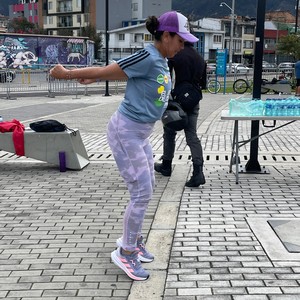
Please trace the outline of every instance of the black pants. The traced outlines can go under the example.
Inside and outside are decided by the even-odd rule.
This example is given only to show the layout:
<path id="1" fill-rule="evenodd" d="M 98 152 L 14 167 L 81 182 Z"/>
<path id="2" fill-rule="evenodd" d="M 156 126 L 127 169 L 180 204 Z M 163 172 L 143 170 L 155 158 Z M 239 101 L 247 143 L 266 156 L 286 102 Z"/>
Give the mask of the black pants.
<path id="1" fill-rule="evenodd" d="M 188 116 L 188 126 L 184 129 L 187 145 L 189 146 L 191 153 L 193 163 L 197 165 L 203 165 L 203 152 L 202 148 L 201 143 L 197 135 L 197 121 L 199 113 L 199 104 L 191 111 L 187 112 Z M 165 127 L 164 128 L 164 132 L 163 139 L 164 137 L 163 156 L 163 160 L 172 160 L 174 156 L 175 148 L 175 138 L 177 133 L 175 130 Z"/>

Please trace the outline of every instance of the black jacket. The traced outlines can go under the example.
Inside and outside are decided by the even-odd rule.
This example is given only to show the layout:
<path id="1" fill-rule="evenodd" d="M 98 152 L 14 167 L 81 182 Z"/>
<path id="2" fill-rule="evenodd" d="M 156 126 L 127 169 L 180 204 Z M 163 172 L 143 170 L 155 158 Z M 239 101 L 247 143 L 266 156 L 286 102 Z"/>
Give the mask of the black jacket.
<path id="1" fill-rule="evenodd" d="M 175 87 L 182 82 L 186 81 L 195 84 L 195 86 L 202 89 L 206 89 L 206 64 L 204 60 L 200 54 L 195 49 L 192 44 L 185 43 L 184 49 L 179 52 L 172 58 L 168 62 L 171 73 L 174 68 L 175 74 Z"/>

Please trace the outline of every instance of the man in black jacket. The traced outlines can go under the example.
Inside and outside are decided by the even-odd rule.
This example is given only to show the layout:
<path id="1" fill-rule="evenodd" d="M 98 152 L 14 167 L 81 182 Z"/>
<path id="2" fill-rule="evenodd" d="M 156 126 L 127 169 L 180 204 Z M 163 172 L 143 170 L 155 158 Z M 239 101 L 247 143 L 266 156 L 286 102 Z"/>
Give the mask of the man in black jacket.
<path id="1" fill-rule="evenodd" d="M 206 88 L 206 65 L 204 60 L 194 48 L 192 43 L 185 43 L 185 47 L 171 59 L 169 61 L 169 66 L 171 71 L 174 70 L 175 76 L 175 83 L 174 90 L 183 83 L 188 82 L 193 84 L 195 88 L 200 90 L 200 95 L 202 95 L 201 90 L 202 88 Z M 203 152 L 200 140 L 197 135 L 197 121 L 200 107 L 198 102 L 196 106 L 186 110 L 188 117 L 188 124 L 184 129 L 187 145 L 189 146 L 191 153 L 193 165 L 193 174 L 189 181 L 184 184 L 188 187 L 196 187 L 205 184 L 205 177 L 203 173 Z M 163 150 L 162 163 L 155 163 L 155 170 L 165 176 L 171 176 L 172 170 L 172 161 L 174 156 L 176 131 L 168 127 L 164 126 L 164 145 Z M 201 101 L 201 96 L 197 100 Z"/>

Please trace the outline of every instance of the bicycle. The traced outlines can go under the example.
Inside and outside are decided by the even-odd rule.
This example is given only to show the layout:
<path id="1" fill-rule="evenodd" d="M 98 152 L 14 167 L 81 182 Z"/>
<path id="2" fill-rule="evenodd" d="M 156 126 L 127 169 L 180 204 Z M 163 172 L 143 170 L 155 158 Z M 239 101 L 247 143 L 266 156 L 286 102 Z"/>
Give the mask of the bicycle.
<path id="1" fill-rule="evenodd" d="M 209 93 L 214 94 L 218 93 L 220 91 L 221 87 L 221 85 L 219 81 L 215 79 L 210 79 L 209 81 L 208 79 L 207 87 L 207 91 L 208 89 Z"/>
<path id="2" fill-rule="evenodd" d="M 252 91 L 253 84 L 253 80 L 249 80 L 246 74 L 246 79 L 238 79 L 234 81 L 233 85 L 233 89 L 235 93 L 239 94 L 243 94 L 247 92 L 248 90 L 251 91 Z M 269 89 L 263 86 L 264 83 L 268 81 L 264 79 L 262 80 L 261 93 L 261 94 L 265 94 L 269 92 Z"/>

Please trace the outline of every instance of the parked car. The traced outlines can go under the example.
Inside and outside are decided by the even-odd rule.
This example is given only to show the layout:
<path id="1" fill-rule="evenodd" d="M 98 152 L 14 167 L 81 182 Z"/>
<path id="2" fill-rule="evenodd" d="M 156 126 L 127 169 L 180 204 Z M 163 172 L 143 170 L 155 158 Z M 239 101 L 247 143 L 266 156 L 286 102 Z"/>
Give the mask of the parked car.
<path id="1" fill-rule="evenodd" d="M 275 63 L 271 63 L 264 61 L 262 63 L 262 68 L 264 72 L 276 72 L 277 68 L 277 65 Z"/>
<path id="2" fill-rule="evenodd" d="M 290 79 L 293 75 L 294 71 L 295 63 L 291 62 L 283 62 L 278 65 L 278 71 L 283 74 L 284 77 L 289 77 Z"/>
<path id="3" fill-rule="evenodd" d="M 93 63 L 93 66 L 106 66 L 106 61 L 102 61 L 98 60 L 95 59 Z M 113 60 L 109 60 L 109 64 L 115 63 L 117 61 Z"/>
<path id="4" fill-rule="evenodd" d="M 293 71 L 295 64 L 296 63 L 290 62 L 283 62 L 279 64 L 278 67 L 279 71 Z"/>
<path id="5" fill-rule="evenodd" d="M 16 75 L 16 72 L 12 70 L 0 69 L 0 82 L 3 83 L 7 82 L 11 82 L 15 79 Z"/>
<path id="6" fill-rule="evenodd" d="M 216 64 L 214 63 L 208 63 L 207 66 L 207 74 L 215 74 L 216 72 Z"/>
<path id="7" fill-rule="evenodd" d="M 93 61 L 93 65 L 96 66 L 105 66 L 105 62 L 103 61 L 101 61 L 96 59 Z"/>
<path id="8" fill-rule="evenodd" d="M 230 71 L 229 69 L 229 65 L 227 65 L 227 72 L 230 73 L 249 73 L 252 69 L 242 64 L 238 63 L 233 63 Z"/>

